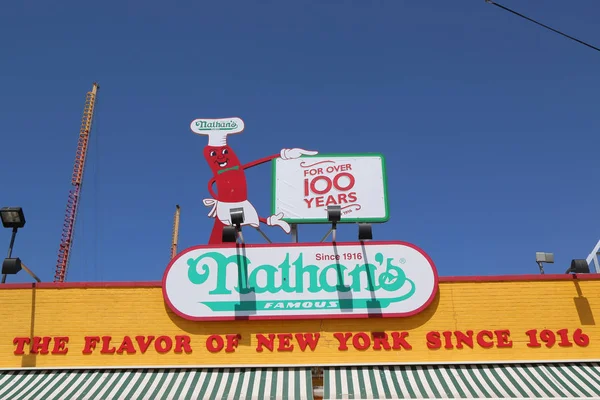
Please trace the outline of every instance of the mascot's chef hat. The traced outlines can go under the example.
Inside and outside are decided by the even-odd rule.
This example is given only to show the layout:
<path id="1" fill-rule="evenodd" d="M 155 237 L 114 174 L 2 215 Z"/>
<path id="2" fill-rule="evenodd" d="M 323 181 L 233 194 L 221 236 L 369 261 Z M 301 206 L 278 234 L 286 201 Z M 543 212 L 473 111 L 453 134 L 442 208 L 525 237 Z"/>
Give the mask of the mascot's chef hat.
<path id="1" fill-rule="evenodd" d="M 237 117 L 230 117 L 232 118 L 209 119 L 196 119 L 191 123 L 190 127 L 193 133 L 208 136 L 208 146 L 220 147 L 226 145 L 226 139 L 229 134 L 234 134 L 242 132 L 244 129 L 244 123 L 242 119 Z"/>

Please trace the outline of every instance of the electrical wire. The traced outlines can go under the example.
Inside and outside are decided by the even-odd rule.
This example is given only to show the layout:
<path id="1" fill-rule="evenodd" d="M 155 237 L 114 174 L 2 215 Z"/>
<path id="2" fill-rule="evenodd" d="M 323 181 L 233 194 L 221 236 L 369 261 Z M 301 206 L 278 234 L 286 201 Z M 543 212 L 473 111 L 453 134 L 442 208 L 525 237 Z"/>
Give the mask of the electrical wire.
<path id="1" fill-rule="evenodd" d="M 496 3 L 492 0 L 484 0 L 488 3 L 496 6 L 518 16 L 525 19 L 530 21 L 545 28 L 561 35 L 567 38 L 577 42 L 595 50 L 600 52 L 600 48 L 594 46 L 583 41 L 566 34 L 562 32 L 550 27 L 535 20 L 508 8 L 500 4 Z"/>

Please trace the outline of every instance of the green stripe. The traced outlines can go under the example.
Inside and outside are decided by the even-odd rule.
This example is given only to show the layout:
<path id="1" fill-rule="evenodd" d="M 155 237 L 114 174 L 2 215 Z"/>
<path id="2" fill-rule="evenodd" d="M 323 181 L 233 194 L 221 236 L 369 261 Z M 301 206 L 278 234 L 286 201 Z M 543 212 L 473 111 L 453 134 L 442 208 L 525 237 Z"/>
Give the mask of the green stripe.
<path id="1" fill-rule="evenodd" d="M 411 398 L 417 398 L 416 394 L 408 378 L 408 373 L 407 373 L 405 368 L 399 368 L 403 380 Z"/>
<path id="2" fill-rule="evenodd" d="M 113 376 L 114 376 L 114 379 L 111 385 L 111 386 L 115 384 L 120 378 L 121 372 L 116 372 L 116 371 L 111 373 L 111 371 L 103 370 L 101 375 L 105 378 L 103 383 L 102 383 L 90 397 L 93 398 L 97 397 L 99 393 L 103 391 L 103 389 L 107 387 Z M 111 390 L 107 390 L 103 392 L 106 394 Z"/>
<path id="3" fill-rule="evenodd" d="M 513 377 L 509 372 L 510 366 L 497 365 L 493 368 L 495 373 L 502 382 L 508 380 L 516 390 L 520 393 L 522 397 L 527 397 L 528 395 L 522 388 L 521 386 Z M 510 397 L 518 397 L 511 389 L 508 393 L 513 393 Z"/>
<path id="4" fill-rule="evenodd" d="M 312 388 L 313 387 L 312 382 L 312 370 L 308 369 L 304 371 L 305 377 L 305 385 L 307 393 L 307 400 L 313 400 L 314 396 Z"/>
<path id="5" fill-rule="evenodd" d="M 496 369 L 498 368 L 497 366 L 489 365 L 487 367 L 487 371 L 495 378 L 495 382 L 496 382 L 507 392 L 510 397 L 517 397 L 510 389 L 503 379 L 500 377 Z M 491 379 L 487 382 L 490 383 L 492 387 L 495 390 L 497 386 L 498 385 L 494 385 L 494 380 Z M 500 396 L 499 392 L 496 393 Z M 487 372 L 486 375 L 488 375 Z"/>
<path id="6" fill-rule="evenodd" d="M 424 398 L 428 398 L 428 395 L 424 387 L 423 382 L 421 382 L 420 378 L 417 373 L 417 369 L 415 369 L 419 367 L 410 366 L 409 368 L 414 379 L 420 392 L 423 397 Z"/>
<path id="7" fill-rule="evenodd" d="M 417 374 L 419 369 L 420 368 L 424 375 L 430 389 L 434 394 L 435 397 L 437 398 L 441 397 L 434 380 L 433 381 L 432 374 L 429 372 L 431 368 L 432 367 L 417 367 Z M 421 375 L 416 375 L 419 376 Z"/>
<path id="8" fill-rule="evenodd" d="M 555 392 L 558 392 L 562 396 L 564 396 L 552 382 L 548 382 L 548 379 L 544 378 L 542 383 L 533 373 L 534 369 L 535 371 L 535 366 L 531 365 L 532 366 L 525 365 L 524 369 L 527 375 L 544 391 L 546 395 L 550 397 L 554 397 L 554 394 L 549 391 L 547 387 L 549 384 Z"/>
<path id="9" fill-rule="evenodd" d="M 236 371 L 236 369 L 229 369 L 227 375 L 228 375 L 227 379 L 225 383 L 225 389 L 223 393 L 222 398 L 226 398 L 231 391 L 232 382 Z M 217 393 L 220 385 L 215 384 L 215 388 L 214 395 L 216 396 Z"/>
<path id="10" fill-rule="evenodd" d="M 586 366 L 592 368 L 595 366 L 591 365 L 584 364 L 579 366 L 580 368 L 581 373 L 586 375 L 585 376 L 589 379 L 595 382 L 595 384 L 591 384 L 590 386 L 594 391 L 595 389 L 593 388 L 599 388 L 596 392 L 596 394 L 600 394 L 600 380 L 597 376 L 595 376 L 585 368 Z M 594 369 L 595 372 L 599 371 L 596 369 Z"/>
<path id="11" fill-rule="evenodd" d="M 565 388 L 561 386 L 560 388 L 557 386 L 549 375 L 552 375 L 545 372 L 541 365 L 534 365 L 532 368 L 540 375 L 544 378 L 544 382 L 553 388 L 561 397 L 565 397 L 565 392 L 563 391 Z"/>
<path id="12" fill-rule="evenodd" d="M 353 372 L 356 372 L 358 378 L 358 382 L 361 398 L 365 398 L 367 395 L 366 391 L 366 387 L 364 377 L 362 372 L 361 369 L 357 368 L 352 368 Z"/>
<path id="13" fill-rule="evenodd" d="M 100 374 L 100 370 L 90 370 L 82 372 L 84 378 L 75 388 L 68 397 L 64 399 L 77 399 L 80 397 L 74 397 L 77 396 L 79 391 L 83 392 L 79 395 L 85 395 L 86 391 L 81 389 L 90 387 L 91 388 L 99 378 Z"/>
<path id="14" fill-rule="evenodd" d="M 295 379 L 295 373 L 296 369 L 292 369 L 292 370 L 288 369 L 284 369 L 283 372 L 284 375 L 283 378 L 282 393 L 283 391 L 284 400 L 287 400 L 289 397 L 289 380 L 291 379 Z M 293 371 L 294 375 L 292 373 Z"/>
<path id="15" fill-rule="evenodd" d="M 390 368 L 390 373 L 392 380 L 392 384 L 393 384 L 396 391 L 396 396 L 397 394 L 400 398 L 404 398 L 404 394 L 402 390 L 399 382 L 399 378 L 401 379 L 400 371 L 398 367 L 394 367 Z"/>
<path id="16" fill-rule="evenodd" d="M 85 371 L 83 371 L 79 373 L 75 372 L 71 372 L 67 375 L 73 376 L 73 377 L 65 387 L 58 393 L 54 394 L 54 391 L 49 393 L 53 395 L 59 399 L 64 399 L 64 395 L 77 381 L 82 376 L 84 376 L 88 373 Z"/>
<path id="17" fill-rule="evenodd" d="M 246 394 L 246 399 L 251 399 L 251 397 L 256 378 L 255 379 L 257 370 L 255 369 L 251 369 L 249 380 L 249 383 L 248 388 Z"/>
<path id="18" fill-rule="evenodd" d="M 442 386 L 444 390 L 445 394 L 448 398 L 454 398 L 454 395 L 446 382 L 444 377 L 441 373 L 441 369 L 445 367 L 432 367 L 434 368 L 430 368 L 430 371 L 432 371 L 428 373 L 432 375 L 434 374 L 436 375 L 438 379 L 437 380 Z"/>
<path id="19" fill-rule="evenodd" d="M 382 388 L 386 399 L 390 399 L 392 396 L 387 380 L 385 376 L 385 372 L 384 371 L 385 367 L 376 367 L 376 372 L 379 376 L 382 383 Z"/>
<path id="20" fill-rule="evenodd" d="M 278 371 L 275 367 L 271 370 L 267 370 L 267 374 L 271 373 L 271 389 L 270 394 L 271 398 L 276 398 L 277 394 L 277 383 Z"/>
<path id="21" fill-rule="evenodd" d="M 24 388 L 26 389 L 20 393 L 24 397 L 29 394 L 33 391 L 37 390 L 39 392 L 45 388 L 44 382 L 48 380 L 50 377 L 54 375 L 51 371 L 44 371 L 39 374 L 43 377 L 34 385 L 30 384 Z M 6 398 L 7 394 L 3 394 L 8 392 L 9 394 L 10 390 L 7 391 L 0 395 L 0 398 Z M 11 383 L 11 380 L 9 380 L 3 385 L 7 385 Z"/>
<path id="22" fill-rule="evenodd" d="M 486 398 L 490 398 L 492 397 L 481 383 L 479 377 L 477 377 L 473 371 L 473 369 L 477 367 L 474 366 L 472 367 L 466 367 L 466 372 L 470 375 L 472 380 L 480 391 L 481 391 Z"/>
<path id="23" fill-rule="evenodd" d="M 599 394 L 594 389 L 592 385 L 574 368 L 570 366 L 559 364 L 558 367 L 561 372 L 562 372 L 563 376 L 571 374 L 575 375 L 578 379 L 584 382 L 585 387 L 581 387 L 581 390 L 586 396 L 591 397 L 592 393 L 590 393 L 590 390 L 595 393 L 592 394 Z"/>
<path id="24" fill-rule="evenodd" d="M 220 374 L 220 369 L 214 370 L 213 372 L 209 372 L 209 370 L 205 369 L 206 373 L 206 377 L 205 377 L 200 390 L 198 397 L 200 399 L 204 399 L 206 398 L 206 394 L 208 387 L 209 384 L 215 374 Z"/>
<path id="25" fill-rule="evenodd" d="M 175 384 L 181 375 L 182 376 L 186 377 L 187 373 L 185 369 L 182 370 L 172 369 L 169 371 L 172 372 L 173 376 L 168 385 L 164 393 L 163 394 L 162 399 L 166 399 L 167 400 L 171 398 L 172 398 L 170 394 L 173 389 Z M 177 386 L 181 387 L 183 380 L 183 378 Z M 143 375 L 140 379 L 140 381 L 143 377 Z M 138 385 L 134 385 L 135 388 Z"/>
<path id="26" fill-rule="evenodd" d="M 468 378 L 463 371 L 463 369 L 459 366 L 455 369 L 452 370 L 457 373 L 460 377 L 462 383 L 466 386 L 470 393 L 472 397 L 479 397 L 474 387 L 470 383 Z M 449 372 L 453 369 L 448 369 L 448 373 Z"/>
<path id="27" fill-rule="evenodd" d="M 262 399 L 264 397 L 266 382 L 266 374 L 264 370 L 261 370 L 259 373 L 260 379 L 259 377 L 260 381 L 258 391 L 259 397 L 260 395 Z"/>
<path id="28" fill-rule="evenodd" d="M 110 397 L 113 397 L 118 398 L 123 392 L 129 384 L 133 378 L 136 372 L 137 371 L 131 370 L 127 370 L 125 374 L 125 381 L 121 383 L 119 382 L 120 387 L 119 387 L 117 393 Z"/>
<path id="29" fill-rule="evenodd" d="M 375 379 L 375 373 L 374 368 L 366 368 L 366 369 L 368 373 L 371 386 L 373 393 L 372 397 L 373 396 L 374 398 L 378 398 L 380 397 L 379 393 L 379 389 L 377 386 L 377 382 Z M 364 374 L 359 374 L 362 375 Z"/>
<path id="30" fill-rule="evenodd" d="M 155 381 L 157 380 L 161 373 L 160 370 L 149 370 L 148 372 L 149 378 L 146 382 L 145 384 L 140 383 L 141 389 L 138 396 L 140 398 L 147 398 L 146 395 L 150 390 Z"/>
<path id="31" fill-rule="evenodd" d="M 14 381 L 9 380 L 8 385 L 8 387 L 4 390 L 0 392 L 0 395 L 5 396 L 6 396 L 11 392 L 19 385 L 23 382 L 27 380 L 32 371 L 23 371 L 25 372 L 14 374 L 18 377 L 17 379 L 16 377 Z"/>
<path id="32" fill-rule="evenodd" d="M 57 370 L 53 371 L 46 371 L 48 375 L 44 378 L 43 383 L 39 382 L 35 387 L 36 390 L 32 395 L 33 398 L 38 398 L 45 391 L 48 386 L 53 385 L 53 381 L 58 381 L 60 374 L 64 371 Z M 52 392 L 53 391 L 48 391 L 47 394 Z"/>
<path id="33" fill-rule="evenodd" d="M 232 391 L 234 392 L 233 398 L 236 399 L 240 399 L 241 392 L 243 388 L 243 384 L 244 380 L 246 377 L 247 371 L 240 369 L 240 376 L 238 380 L 236 388 Z"/>
<path id="34" fill-rule="evenodd" d="M 567 382 L 564 381 L 564 376 L 560 373 L 557 372 L 557 367 L 553 365 L 545 365 L 546 369 L 561 385 L 564 389 L 570 392 L 572 396 L 579 397 L 577 393 L 571 389 L 570 385 L 574 386 L 581 390 L 585 393 L 579 384 L 572 380 L 570 380 Z"/>
<path id="35" fill-rule="evenodd" d="M 172 397 L 174 399 L 179 399 L 185 386 L 193 371 L 187 369 L 182 380 L 181 381 Z M 191 384 L 189 388 L 192 388 Z"/>
<path id="36" fill-rule="evenodd" d="M 295 391 L 294 395 L 295 395 L 294 399 L 300 399 L 301 397 L 301 387 L 303 384 L 301 377 L 302 377 L 302 370 L 300 369 L 296 369 L 294 375 L 294 379 L 295 379 L 294 383 Z M 324 382 L 328 376 L 325 371 L 324 372 Z M 325 387 L 325 390 L 329 390 L 329 387 Z"/>
<path id="37" fill-rule="evenodd" d="M 453 371 L 446 367 L 442 367 L 450 379 L 454 388 L 459 394 L 459 398 L 462 398 L 467 397 L 461 386 L 459 384 L 456 378 L 453 373 Z"/>
<path id="38" fill-rule="evenodd" d="M 522 374 L 516 367 L 513 368 L 509 366 L 506 369 L 515 373 L 519 378 L 519 383 L 524 384 L 534 393 L 535 397 L 542 397 L 541 393 L 529 382 L 529 379 Z"/>
<path id="39" fill-rule="evenodd" d="M 352 376 L 350 368 L 345 370 L 346 373 L 346 377 L 348 389 L 348 394 L 353 394 L 354 392 L 354 386 L 352 380 Z"/>

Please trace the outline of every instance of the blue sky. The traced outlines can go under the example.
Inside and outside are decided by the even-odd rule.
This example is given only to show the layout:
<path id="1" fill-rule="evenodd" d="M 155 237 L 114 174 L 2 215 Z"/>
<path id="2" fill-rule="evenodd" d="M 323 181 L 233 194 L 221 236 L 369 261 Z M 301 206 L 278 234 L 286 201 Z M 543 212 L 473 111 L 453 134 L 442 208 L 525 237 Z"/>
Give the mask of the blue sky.
<path id="1" fill-rule="evenodd" d="M 100 281 L 159 280 L 168 262 L 174 205 L 182 205 L 180 249 L 206 242 L 212 225 L 201 199 L 208 197 L 206 185 L 211 175 L 201 152 L 207 141 L 190 132 L 189 124 L 194 118 L 241 116 L 247 129 L 228 141 L 245 163 L 294 146 L 324 153 L 381 152 L 386 156 L 392 219 L 374 228 L 375 239 L 408 241 L 422 248 L 433 258 L 441 275 L 485 275 L 538 273 L 535 251 L 555 252 L 556 264 L 546 266 L 546 272 L 564 273 L 572 258 L 585 258 L 600 238 L 598 219 L 600 119 L 598 98 L 600 54 L 481 1 L 435 1 L 260 1 L 182 1 L 166 7 L 164 2 L 7 2 L 0 11 L 0 136 L 2 140 L 0 206 L 24 206 L 28 224 L 19 233 L 14 252 L 45 281 L 52 281 L 84 99 L 95 80 L 100 86 L 68 281 Z M 600 4 L 595 0 L 527 2 L 504 0 L 505 5 L 598 46 Z M 250 199 L 262 215 L 269 213 L 271 169 L 265 164 L 249 171 Z M 301 241 L 319 240 L 327 230 L 324 226 L 301 226 Z M 340 228 L 339 240 L 355 240 L 356 226 Z M 264 229 L 276 241 L 291 240 L 274 228 Z M 27 282 L 31 280 L 23 271 L 8 282 Z M 0 244 L 9 242 L 10 230 L 0 230 Z M 256 232 L 247 232 L 248 241 L 264 243 Z"/>

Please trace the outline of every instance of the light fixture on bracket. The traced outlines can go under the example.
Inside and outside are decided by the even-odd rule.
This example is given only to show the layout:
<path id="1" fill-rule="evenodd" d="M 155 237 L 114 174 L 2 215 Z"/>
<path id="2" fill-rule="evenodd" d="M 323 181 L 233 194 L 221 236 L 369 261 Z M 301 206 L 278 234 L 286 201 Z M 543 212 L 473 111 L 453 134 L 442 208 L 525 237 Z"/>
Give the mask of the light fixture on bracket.
<path id="1" fill-rule="evenodd" d="M 369 223 L 359 223 L 358 226 L 358 240 L 361 241 L 368 240 L 372 240 L 373 238 L 372 229 L 372 225 Z"/>
<path id="2" fill-rule="evenodd" d="M 244 222 L 245 218 L 244 213 L 244 209 L 240 207 L 241 208 L 234 208 L 230 209 L 230 220 L 232 225 L 226 226 L 223 229 L 222 238 L 223 242 L 236 242 L 239 235 L 242 244 L 244 241 L 241 226 Z"/>
<path id="3" fill-rule="evenodd" d="M 543 266 L 543 263 L 554 263 L 554 253 L 536 252 L 536 261 L 538 264 L 540 271 L 541 274 L 545 274 Z"/>
<path id="4" fill-rule="evenodd" d="M 327 206 L 327 214 L 328 220 L 332 225 L 331 229 L 332 235 L 332 242 L 336 242 L 337 223 L 341 220 L 341 206 L 339 205 L 329 205 L 331 206 Z"/>
<path id="5" fill-rule="evenodd" d="M 571 261 L 571 264 L 569 269 L 567 269 L 566 274 L 572 273 L 576 274 L 581 273 L 590 273 L 590 269 L 587 260 L 583 259 L 575 259 Z"/>

